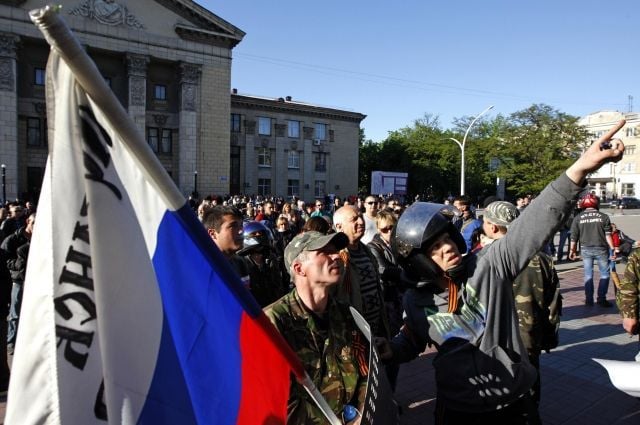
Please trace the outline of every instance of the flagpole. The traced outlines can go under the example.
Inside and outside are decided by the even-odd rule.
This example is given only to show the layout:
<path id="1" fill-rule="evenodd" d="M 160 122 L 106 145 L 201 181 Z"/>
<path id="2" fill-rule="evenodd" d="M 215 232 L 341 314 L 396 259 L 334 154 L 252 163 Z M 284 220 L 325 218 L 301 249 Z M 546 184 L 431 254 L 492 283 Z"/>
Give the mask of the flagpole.
<path id="1" fill-rule="evenodd" d="M 43 34 L 46 40 L 65 62 L 73 73 L 76 81 L 101 110 L 113 129 L 121 135 L 123 145 L 128 149 L 132 156 L 138 163 L 141 171 L 147 178 L 147 182 L 155 188 L 169 208 L 177 211 L 185 205 L 185 198 L 180 192 L 140 133 L 124 108 L 107 85 L 92 59 L 87 54 L 66 24 L 57 14 L 61 6 L 48 5 L 29 12 L 30 18 Z M 336 416 L 306 373 L 297 356 L 271 324 L 265 325 L 266 316 L 261 311 L 256 320 L 288 361 L 297 380 L 307 391 L 331 424 L 339 425 L 343 422 Z"/>

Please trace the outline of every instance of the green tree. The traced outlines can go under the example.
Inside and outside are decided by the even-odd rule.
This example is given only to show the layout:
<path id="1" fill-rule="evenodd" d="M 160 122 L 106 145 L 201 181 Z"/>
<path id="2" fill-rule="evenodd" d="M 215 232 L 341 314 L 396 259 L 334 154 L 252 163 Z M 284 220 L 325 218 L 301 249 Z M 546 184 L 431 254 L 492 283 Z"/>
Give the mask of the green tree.
<path id="1" fill-rule="evenodd" d="M 371 172 L 377 169 L 380 157 L 379 153 L 380 151 L 380 144 L 374 142 L 370 139 L 366 140 L 364 128 L 360 128 L 359 149 L 359 170 L 358 193 L 368 193 L 371 181 Z"/>
<path id="2" fill-rule="evenodd" d="M 465 147 L 465 192 L 475 201 L 480 202 L 487 196 L 496 194 L 495 183 L 497 177 L 506 180 L 507 196 L 512 197 L 528 193 L 535 194 L 573 162 L 588 139 L 587 131 L 577 125 L 578 118 L 565 114 L 546 105 L 533 105 L 528 108 L 506 116 L 500 115 L 490 120 L 484 119 L 475 123 L 468 135 Z M 424 199 L 441 201 L 450 194 L 459 195 L 461 155 L 458 145 L 447 139 L 454 138 L 461 141 L 473 117 L 455 118 L 452 129 L 442 130 L 437 116 L 427 114 L 416 120 L 411 125 L 389 133 L 389 137 L 380 143 L 374 143 L 370 140 L 366 141 L 361 131 L 360 150 L 360 179 L 359 186 L 362 193 L 370 191 L 370 174 L 375 170 L 405 172 L 409 174 L 408 191 L 410 195 L 420 194 Z"/>
<path id="3" fill-rule="evenodd" d="M 496 174 L 505 179 L 508 193 L 512 196 L 523 194 L 537 194 L 573 162 L 588 139 L 588 134 L 585 129 L 577 124 L 578 118 L 561 112 L 547 105 L 535 104 L 528 108 L 513 113 L 507 118 L 500 116 L 495 119 L 492 126 L 491 146 L 488 153 L 501 161 Z"/>

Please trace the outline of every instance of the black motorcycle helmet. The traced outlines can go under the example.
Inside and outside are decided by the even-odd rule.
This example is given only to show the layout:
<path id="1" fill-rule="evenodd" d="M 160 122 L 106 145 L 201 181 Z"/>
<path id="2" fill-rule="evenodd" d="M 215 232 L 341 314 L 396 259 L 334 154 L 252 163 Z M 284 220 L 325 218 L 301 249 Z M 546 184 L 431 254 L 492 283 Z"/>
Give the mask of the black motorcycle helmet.
<path id="1" fill-rule="evenodd" d="M 248 221 L 243 224 L 244 240 L 244 244 L 243 248 L 237 251 L 237 254 L 243 256 L 258 252 L 267 253 L 273 248 L 274 239 L 271 230 L 266 225 L 259 221 Z"/>
<path id="2" fill-rule="evenodd" d="M 413 279 L 427 283 L 433 280 L 440 272 L 439 267 L 423 252 L 440 236 L 446 231 L 456 244 L 461 255 L 466 252 L 466 244 L 461 234 L 451 222 L 451 218 L 455 215 L 455 208 L 447 205 L 423 202 L 416 202 L 406 209 L 400 217 L 394 229 L 391 239 L 391 244 L 393 252 L 406 273 Z"/>

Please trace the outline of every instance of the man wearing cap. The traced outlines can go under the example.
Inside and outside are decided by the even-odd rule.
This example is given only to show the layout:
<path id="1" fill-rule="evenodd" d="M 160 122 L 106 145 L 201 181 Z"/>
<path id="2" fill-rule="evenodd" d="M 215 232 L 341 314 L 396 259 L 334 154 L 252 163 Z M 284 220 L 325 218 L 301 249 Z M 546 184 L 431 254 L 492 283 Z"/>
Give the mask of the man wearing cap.
<path id="1" fill-rule="evenodd" d="M 368 372 L 367 341 L 358 329 L 346 305 L 331 296 L 332 288 L 341 281 L 344 269 L 338 252 L 347 246 L 348 238 L 342 233 L 326 235 L 315 231 L 309 231 L 296 236 L 285 248 L 284 257 L 285 265 L 295 286 L 289 293 L 265 309 L 266 314 L 301 360 L 307 372 L 336 415 L 340 416 L 345 405 L 350 405 L 362 412 L 365 399 Z M 302 387 L 292 378 L 286 423 L 295 424 L 326 424 L 326 419 Z"/>
<path id="2" fill-rule="evenodd" d="M 559 323 L 559 312 L 561 301 L 559 293 L 559 280 L 551 257 L 542 251 L 532 257 L 527 266 L 516 278 L 513 283 L 516 310 L 518 318 L 520 336 L 528 354 L 529 361 L 536 369 L 538 374 L 537 379 L 532 388 L 534 401 L 539 405 L 540 399 L 540 377 L 539 360 L 542 349 L 551 348 L 544 345 L 544 325 L 551 322 Z M 520 213 L 516 206 L 506 201 L 497 201 L 488 205 L 484 212 L 483 219 L 483 229 L 490 243 L 506 236 L 510 225 L 518 217 Z"/>

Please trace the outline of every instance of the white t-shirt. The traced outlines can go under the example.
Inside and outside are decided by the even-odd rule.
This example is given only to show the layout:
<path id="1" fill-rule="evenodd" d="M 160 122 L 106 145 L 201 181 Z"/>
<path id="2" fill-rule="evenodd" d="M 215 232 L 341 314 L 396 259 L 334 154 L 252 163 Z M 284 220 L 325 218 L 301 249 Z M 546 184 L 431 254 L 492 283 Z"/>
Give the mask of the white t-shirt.
<path id="1" fill-rule="evenodd" d="M 365 231 L 364 235 L 361 240 L 362 243 L 366 245 L 371 241 L 377 232 L 376 220 L 370 218 L 365 214 L 363 216 L 365 223 Z"/>

